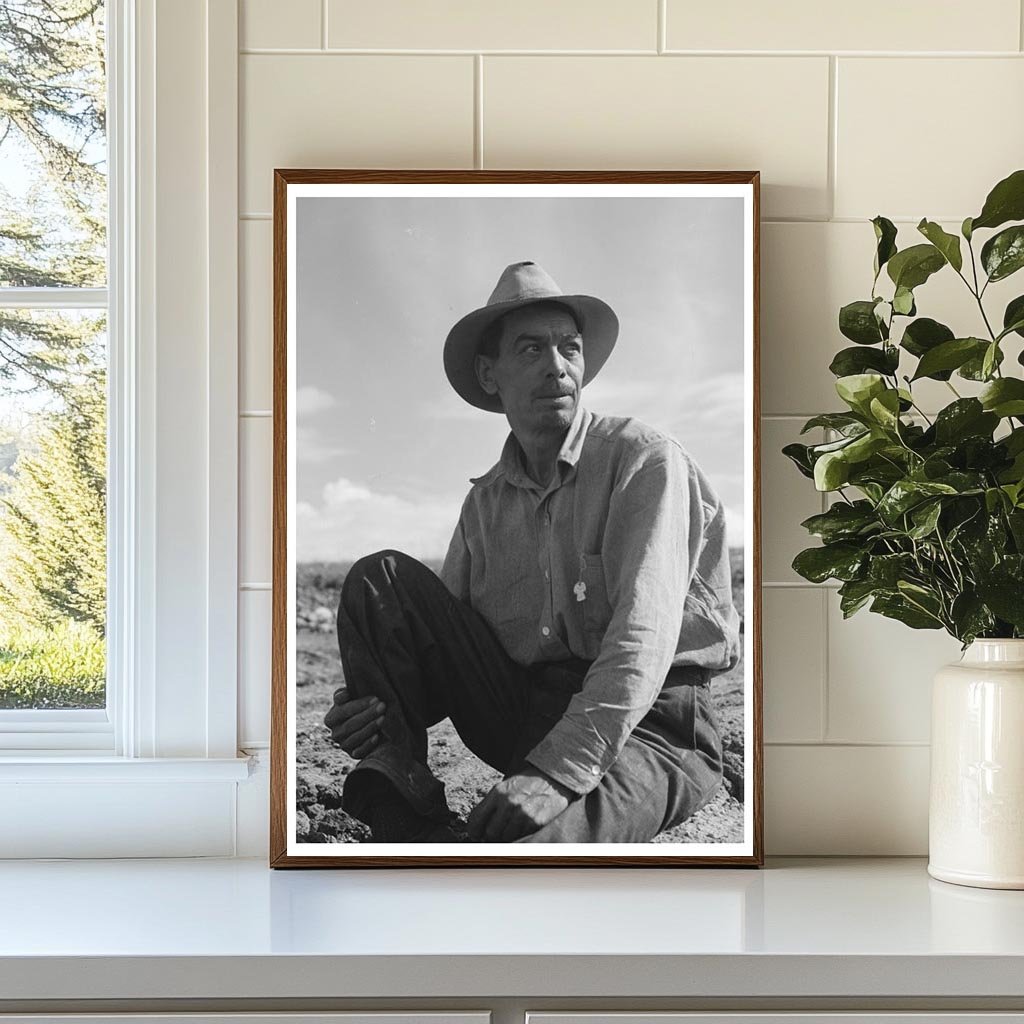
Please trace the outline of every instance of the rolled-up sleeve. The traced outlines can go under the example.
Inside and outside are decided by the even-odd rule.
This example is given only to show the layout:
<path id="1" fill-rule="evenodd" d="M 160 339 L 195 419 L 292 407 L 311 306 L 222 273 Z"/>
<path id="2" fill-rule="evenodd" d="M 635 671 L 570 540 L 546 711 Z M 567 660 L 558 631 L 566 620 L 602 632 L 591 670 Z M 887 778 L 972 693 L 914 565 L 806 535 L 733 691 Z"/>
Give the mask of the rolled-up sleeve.
<path id="1" fill-rule="evenodd" d="M 530 763 L 577 794 L 591 791 L 616 759 L 631 732 L 653 706 L 677 649 L 687 592 L 700 549 L 705 511 L 697 469 L 679 446 L 667 439 L 649 443 L 622 471 L 612 490 L 601 553 L 611 614 L 610 622 L 580 692 L 574 695 L 560 721 L 526 757 Z"/>

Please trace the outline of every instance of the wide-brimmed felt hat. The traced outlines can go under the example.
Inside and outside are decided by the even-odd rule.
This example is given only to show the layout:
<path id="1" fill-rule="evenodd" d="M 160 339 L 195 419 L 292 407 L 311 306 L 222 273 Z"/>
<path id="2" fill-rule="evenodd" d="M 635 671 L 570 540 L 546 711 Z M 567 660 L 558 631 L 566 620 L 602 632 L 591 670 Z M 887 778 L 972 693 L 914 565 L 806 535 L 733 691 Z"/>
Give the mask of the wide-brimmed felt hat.
<path id="1" fill-rule="evenodd" d="M 444 367 L 449 380 L 456 392 L 471 405 L 488 411 L 502 412 L 500 396 L 487 394 L 481 387 L 476 374 L 475 360 L 484 330 L 494 320 L 511 311 L 540 301 L 556 301 L 573 311 L 582 335 L 585 371 L 583 381 L 584 386 L 597 375 L 614 347 L 618 333 L 618 319 L 611 307 L 596 297 L 585 295 L 565 295 L 543 268 L 530 260 L 506 266 L 486 305 L 464 316 L 450 330 L 444 346 Z"/>

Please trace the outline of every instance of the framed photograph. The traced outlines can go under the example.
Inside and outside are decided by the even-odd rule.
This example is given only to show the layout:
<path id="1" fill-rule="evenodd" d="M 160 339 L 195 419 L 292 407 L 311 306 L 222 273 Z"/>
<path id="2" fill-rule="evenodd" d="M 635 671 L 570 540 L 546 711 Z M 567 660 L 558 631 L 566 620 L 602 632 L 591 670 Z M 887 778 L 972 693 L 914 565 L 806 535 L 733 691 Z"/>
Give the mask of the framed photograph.
<path id="1" fill-rule="evenodd" d="M 274 409 L 271 865 L 275 867 L 761 865 L 762 805 L 758 376 L 759 177 L 757 172 L 573 172 L 277 170 L 274 206 Z"/>

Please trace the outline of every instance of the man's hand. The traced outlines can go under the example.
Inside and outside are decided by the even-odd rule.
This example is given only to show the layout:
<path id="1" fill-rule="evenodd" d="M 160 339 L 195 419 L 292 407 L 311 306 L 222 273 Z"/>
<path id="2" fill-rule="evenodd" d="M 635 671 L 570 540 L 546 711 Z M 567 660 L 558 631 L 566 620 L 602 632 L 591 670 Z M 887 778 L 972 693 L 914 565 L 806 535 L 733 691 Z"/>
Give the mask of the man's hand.
<path id="1" fill-rule="evenodd" d="M 379 740 L 379 731 L 384 719 L 385 706 L 377 697 L 350 698 L 347 688 L 343 686 L 334 692 L 334 704 L 325 716 L 324 723 L 331 731 L 331 740 L 356 759 L 360 759 L 372 751 Z"/>
<path id="2" fill-rule="evenodd" d="M 527 766 L 523 771 L 497 783 L 469 815 L 467 825 L 470 837 L 477 841 L 510 842 L 536 831 L 566 809 L 573 794 L 569 789 L 554 781 L 535 768 Z"/>

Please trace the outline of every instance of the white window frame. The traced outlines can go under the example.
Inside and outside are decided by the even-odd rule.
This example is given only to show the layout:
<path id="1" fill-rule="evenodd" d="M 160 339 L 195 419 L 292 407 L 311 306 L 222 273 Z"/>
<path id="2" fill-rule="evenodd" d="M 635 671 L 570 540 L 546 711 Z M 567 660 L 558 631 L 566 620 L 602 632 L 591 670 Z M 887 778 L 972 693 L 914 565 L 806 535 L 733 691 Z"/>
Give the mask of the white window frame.
<path id="1" fill-rule="evenodd" d="M 248 762 L 237 750 L 238 447 L 237 236 L 237 0 L 107 0 L 110 191 L 108 289 L 90 289 L 93 306 L 109 309 L 108 506 L 108 695 L 105 711 L 4 712 L 0 721 L 0 856 L 231 855 L 235 849 L 236 785 L 248 776 Z M 85 290 L 69 290 L 68 297 L 10 291 L 4 292 L 4 304 L 50 301 L 82 309 Z"/>

